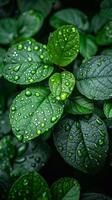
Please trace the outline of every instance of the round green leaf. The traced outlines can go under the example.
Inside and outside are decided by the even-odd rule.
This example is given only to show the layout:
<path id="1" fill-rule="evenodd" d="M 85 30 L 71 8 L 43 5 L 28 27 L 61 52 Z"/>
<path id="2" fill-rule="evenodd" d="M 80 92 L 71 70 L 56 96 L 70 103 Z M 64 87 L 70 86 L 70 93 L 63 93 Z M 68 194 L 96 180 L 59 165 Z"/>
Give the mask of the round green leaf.
<path id="1" fill-rule="evenodd" d="M 77 75 L 77 87 L 80 93 L 90 99 L 101 100 L 108 99 L 111 97 L 112 93 L 112 59 L 110 56 L 106 56 L 100 55 L 102 56 L 95 56 L 82 64 L 79 69 Z"/>
<path id="2" fill-rule="evenodd" d="M 18 156 L 17 154 L 15 161 L 14 159 L 14 162 L 12 171 L 10 175 L 14 177 L 20 176 L 21 175 L 25 173 L 27 172 L 25 171 L 32 171 L 34 170 L 39 171 L 45 164 L 48 160 L 51 154 L 51 150 L 48 144 L 38 138 L 37 140 L 34 140 L 28 143 L 21 144 L 18 148 L 17 151 Z"/>
<path id="3" fill-rule="evenodd" d="M 93 173 L 93 174 L 100 170 L 104 164 L 107 154 L 109 144 L 107 131 L 104 123 L 100 118 L 95 115 L 88 119 L 79 120 L 75 120 L 71 118 L 67 118 L 63 119 L 57 127 L 54 134 L 54 142 L 58 151 L 67 163 L 71 165 L 75 168 L 83 172 L 88 173 Z"/>
<path id="4" fill-rule="evenodd" d="M 93 102 L 86 98 L 82 96 L 75 96 L 75 95 L 72 97 L 70 97 L 68 104 L 66 108 L 67 112 L 71 114 L 77 115 L 88 114 L 93 113 L 94 109 L 94 105 Z"/>
<path id="5" fill-rule="evenodd" d="M 77 30 L 74 25 L 65 25 L 61 27 L 57 29 L 57 30 L 50 34 L 47 47 L 50 57 L 53 63 L 58 65 L 61 66 L 65 66 L 72 62 L 76 57 L 79 51 L 79 34 Z"/>
<path id="6" fill-rule="evenodd" d="M 46 182 L 41 175 L 40 175 L 34 171 L 35 172 L 29 172 L 26 174 L 22 176 L 18 179 L 16 181 L 11 188 L 9 194 L 9 200 L 18 200 L 22 199 L 33 200 L 38 200 L 36 199 L 42 200 L 46 199 L 50 200 L 50 193 L 49 188 Z"/>
<path id="7" fill-rule="evenodd" d="M 107 23 L 99 30 L 99 31 L 96 37 L 97 44 L 102 45 L 107 45 L 112 44 L 112 21 L 111 21 Z"/>
<path id="8" fill-rule="evenodd" d="M 112 198 L 110 198 L 102 194 L 98 193 L 84 193 L 82 196 L 81 200 L 112 200 Z"/>
<path id="9" fill-rule="evenodd" d="M 81 11 L 76 9 L 66 8 L 68 9 L 64 9 L 60 11 L 58 11 L 55 13 L 54 14 L 51 18 L 50 21 L 51 26 L 55 27 L 53 28 L 58 28 L 63 25 L 70 24 L 76 25 L 79 30 L 83 30 L 84 31 L 88 29 L 89 25 L 88 19 L 86 15 Z"/>
<path id="10" fill-rule="evenodd" d="M 39 82 L 45 79 L 52 73 L 53 69 L 53 68 L 49 60 L 49 58 L 48 54 L 46 50 L 46 46 L 36 42 L 37 41 L 31 40 L 27 40 L 20 43 L 14 45 L 10 48 L 9 49 L 6 56 L 4 69 L 3 74 L 4 76 L 7 80 L 17 84 L 29 84 L 37 82 Z"/>
<path id="11" fill-rule="evenodd" d="M 44 88 L 39 87 L 37 88 L 29 88 L 21 92 L 14 100 L 11 107 L 10 114 L 10 120 L 12 127 L 12 129 L 18 140 L 23 141 L 27 141 L 32 139 L 42 134 L 53 126 L 60 118 L 63 112 L 63 104 L 55 99 L 48 89 L 43 87 Z"/>
<path id="12" fill-rule="evenodd" d="M 75 79 L 74 75 L 70 72 L 66 71 L 60 73 L 56 73 L 51 76 L 49 80 L 49 85 L 51 92 L 56 99 L 59 100 L 66 100 L 72 92 L 75 84 Z"/>
<path id="13" fill-rule="evenodd" d="M 80 52 L 82 56 L 86 58 L 90 58 L 90 57 L 95 55 L 97 52 L 98 48 L 95 42 L 95 38 L 91 35 L 82 35 L 81 33 L 80 38 Z"/>
<path id="14" fill-rule="evenodd" d="M 63 177 L 65 178 L 62 178 L 53 183 L 52 187 L 51 185 L 51 189 L 52 199 L 55 200 L 79 200 L 80 196 L 80 186 L 77 180 L 73 179 L 75 178 Z"/>
<path id="15" fill-rule="evenodd" d="M 112 100 L 108 101 L 107 100 L 104 104 L 104 113 L 107 118 L 112 118 Z"/>
<path id="16" fill-rule="evenodd" d="M 5 56 L 6 52 L 5 49 L 1 48 L 0 49 L 0 78 L 2 75 L 2 73 L 4 65 L 3 61 L 4 61 Z"/>
<path id="17" fill-rule="evenodd" d="M 20 16 L 17 23 L 18 23 L 18 34 L 20 38 L 27 38 L 32 36 L 39 31 L 43 23 L 43 17 L 41 13 L 40 12 L 36 12 L 32 10 L 28 11 L 24 13 L 23 12 L 21 16 L 20 14 Z"/>
<path id="18" fill-rule="evenodd" d="M 13 41 L 14 37 L 16 37 L 17 31 L 17 23 L 15 19 L 7 18 L 5 19 L 1 19 L 0 22 L 0 44 L 7 44 Z"/>

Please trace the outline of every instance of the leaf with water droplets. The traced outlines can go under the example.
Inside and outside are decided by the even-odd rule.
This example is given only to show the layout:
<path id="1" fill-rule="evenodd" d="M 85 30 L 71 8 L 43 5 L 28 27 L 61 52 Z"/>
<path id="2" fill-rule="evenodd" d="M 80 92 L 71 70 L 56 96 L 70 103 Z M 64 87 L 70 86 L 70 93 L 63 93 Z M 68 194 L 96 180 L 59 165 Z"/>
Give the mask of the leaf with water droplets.
<path id="1" fill-rule="evenodd" d="M 77 180 L 73 179 L 75 178 L 63 177 L 65 178 L 62 178 L 53 183 L 52 187 L 51 185 L 51 189 L 52 199 L 55 200 L 79 200 L 80 196 L 80 186 Z"/>
<path id="2" fill-rule="evenodd" d="M 13 168 L 10 175 L 14 178 L 14 177 L 18 177 L 23 174 L 27 171 L 32 171 L 34 170 L 39 171 L 45 164 L 48 160 L 51 154 L 51 150 L 48 144 L 43 141 L 39 138 L 37 139 L 30 141 L 32 142 L 22 144 L 18 147 L 17 151 L 17 155 L 15 161 L 14 159 Z"/>
<path id="3" fill-rule="evenodd" d="M 2 75 L 2 73 L 4 65 L 3 60 L 4 62 L 5 54 L 6 54 L 5 49 L 1 48 L 0 49 L 0 78 Z"/>
<path id="4" fill-rule="evenodd" d="M 112 198 L 109 197 L 104 195 L 105 194 L 95 193 L 85 193 L 83 194 L 82 195 L 81 200 L 112 200 Z"/>
<path id="5" fill-rule="evenodd" d="M 53 127 L 55 123 L 59 120 L 63 112 L 63 104 L 54 98 L 52 94 L 50 93 L 49 89 L 42 87 L 38 87 L 36 88 L 28 88 L 20 93 L 14 100 L 11 107 L 10 112 L 10 120 L 12 127 L 12 129 L 18 140 L 23 141 L 27 141 L 32 139 L 42 134 L 52 127 Z"/>
<path id="6" fill-rule="evenodd" d="M 33 172 L 29 172 L 26 174 L 22 176 L 18 179 L 15 182 L 12 186 L 9 193 L 9 200 L 18 200 L 22 199 L 30 200 L 45 199 L 42 197 L 46 197 L 46 199 L 50 200 L 51 198 L 50 191 L 46 181 L 44 179 L 41 175 L 34 171 Z"/>
<path id="7" fill-rule="evenodd" d="M 43 16 L 40 12 L 31 10 L 23 13 L 22 12 L 22 16 L 21 14 L 17 22 L 18 26 L 18 32 L 19 38 L 27 38 L 32 36 L 39 31 L 43 23 Z"/>
<path id="8" fill-rule="evenodd" d="M 49 62 L 49 57 L 46 49 L 46 45 L 40 44 L 32 39 L 30 40 L 26 40 L 14 45 L 8 50 L 5 60 L 5 64 L 3 74 L 6 79 L 16 84 L 29 84 L 42 81 L 43 80 L 47 78 L 52 73 L 53 69 L 53 67 L 50 61 Z"/>
<path id="9" fill-rule="evenodd" d="M 88 19 L 86 15 L 81 11 L 76 9 L 68 8 L 66 9 L 65 9 L 58 11 L 55 13 L 54 14 L 51 18 L 50 21 L 51 26 L 55 27 L 53 28 L 58 28 L 63 25 L 70 24 L 76 25 L 79 30 L 83 30 L 84 31 L 88 29 L 89 25 Z"/>
<path id="10" fill-rule="evenodd" d="M 112 93 L 112 59 L 110 56 L 106 56 L 102 55 L 100 56 L 95 56 L 82 64 L 79 69 L 77 75 L 77 87 L 80 93 L 90 99 L 101 100 L 108 99 L 111 97 Z"/>
<path id="11" fill-rule="evenodd" d="M 94 109 L 94 105 L 92 101 L 88 99 L 83 96 L 77 96 L 73 95 L 75 96 L 71 96 L 68 102 L 68 105 L 66 107 L 67 112 L 72 114 L 77 115 L 88 114 L 93 113 Z"/>
<path id="12" fill-rule="evenodd" d="M 63 101 L 67 99 L 72 92 L 75 85 L 75 78 L 73 74 L 71 72 L 67 71 L 64 71 L 60 73 L 56 73 L 51 76 L 49 80 L 49 85 L 51 92 L 53 95 L 57 100 L 61 100 Z"/>
<path id="13" fill-rule="evenodd" d="M 107 100 L 104 104 L 104 108 L 102 109 L 104 109 L 104 113 L 107 118 L 112 118 L 112 100 L 108 101 Z"/>
<path id="14" fill-rule="evenodd" d="M 12 42 L 17 33 L 17 23 L 15 19 L 7 18 L 5 19 L 0 19 L 0 44 L 8 44 L 8 43 Z"/>
<path id="15" fill-rule="evenodd" d="M 72 118 L 67 118 L 63 119 L 57 127 L 54 133 L 54 142 L 58 151 L 67 163 L 71 165 L 75 168 L 83 172 L 88 173 L 93 173 L 93 174 L 97 172 L 103 167 L 107 154 L 109 143 L 108 139 L 108 135 L 105 124 L 104 123 L 100 118 L 95 115 L 94 115 L 88 119 L 79 120 L 75 120 Z"/>
<path id="16" fill-rule="evenodd" d="M 79 51 L 79 34 L 77 28 L 73 25 L 65 25 L 61 27 L 57 29 L 57 30 L 50 34 L 47 47 L 48 51 L 48 52 L 53 63 L 58 65 L 61 66 L 66 66 L 73 61 L 76 57 Z"/>
<path id="17" fill-rule="evenodd" d="M 104 25 L 99 31 L 96 36 L 96 41 L 98 45 L 107 45 L 112 44 L 112 21 L 110 21 Z"/>

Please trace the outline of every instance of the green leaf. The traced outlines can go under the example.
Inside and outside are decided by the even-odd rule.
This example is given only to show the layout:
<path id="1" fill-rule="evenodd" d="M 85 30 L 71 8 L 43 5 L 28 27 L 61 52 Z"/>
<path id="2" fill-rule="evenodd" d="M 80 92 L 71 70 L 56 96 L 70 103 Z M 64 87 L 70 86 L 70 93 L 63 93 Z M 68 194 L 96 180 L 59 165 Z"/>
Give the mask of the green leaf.
<path id="1" fill-rule="evenodd" d="M 58 65 L 61 66 L 65 66 L 72 62 L 76 57 L 78 53 L 79 49 L 79 34 L 77 30 L 74 25 L 65 25 L 61 27 L 57 29 L 57 30 L 50 34 L 47 47 L 49 54 L 53 63 Z"/>
<path id="2" fill-rule="evenodd" d="M 102 194 L 98 193 L 84 193 L 82 196 L 81 200 L 112 200 L 112 198 L 110 198 Z"/>
<path id="3" fill-rule="evenodd" d="M 73 74 L 71 72 L 67 71 L 64 71 L 60 73 L 56 73 L 51 76 L 49 80 L 49 85 L 51 92 L 56 99 L 59 100 L 66 100 L 72 92 L 75 85 L 75 78 Z"/>
<path id="4" fill-rule="evenodd" d="M 5 49 L 1 48 L 0 49 L 0 78 L 2 75 L 2 73 L 4 65 L 3 61 L 4 61 L 5 56 L 6 52 Z"/>
<path id="5" fill-rule="evenodd" d="M 100 45 L 107 45 L 112 44 L 112 21 L 111 21 L 107 23 L 99 30 L 99 32 L 97 33 L 96 40 L 97 44 Z"/>
<path id="6" fill-rule="evenodd" d="M 18 140 L 23 141 L 27 141 L 32 139 L 42 134 L 53 126 L 60 118 L 63 112 L 63 104 L 55 99 L 47 88 L 41 87 L 43 88 L 40 87 L 36 88 L 28 88 L 20 93 L 14 100 L 11 107 L 10 114 L 10 120 L 12 127 L 12 129 Z"/>
<path id="7" fill-rule="evenodd" d="M 94 15 L 94 16 L 91 22 L 91 28 L 93 32 L 97 33 L 101 28 L 102 27 L 108 22 L 111 20 L 112 20 L 112 9 L 110 6 L 108 9 L 104 9 L 99 12 L 98 14 Z"/>
<path id="8" fill-rule="evenodd" d="M 7 18 L 5 19 L 0 19 L 0 44 L 7 44 L 11 43 L 16 36 L 17 32 L 17 25 L 16 25 L 17 23 L 15 19 Z"/>
<path id="9" fill-rule="evenodd" d="M 107 48 L 109 49 L 104 49 L 101 53 L 101 55 L 105 55 L 112 56 L 112 48 Z"/>
<path id="10" fill-rule="evenodd" d="M 11 128 L 9 120 L 9 111 L 4 112 L 1 116 L 0 114 L 0 138 L 4 135 L 5 135 L 11 131 Z"/>
<path id="11" fill-rule="evenodd" d="M 88 114 L 93 113 L 94 109 L 94 105 L 93 102 L 86 98 L 82 96 L 75 96 L 75 94 L 72 98 L 71 96 L 68 102 L 68 104 L 66 108 L 67 112 L 71 114 L 77 115 Z"/>
<path id="12" fill-rule="evenodd" d="M 85 31 L 89 28 L 89 24 L 87 16 L 81 11 L 76 9 L 68 8 L 66 9 L 65 9 L 58 11 L 55 13 L 54 14 L 51 18 L 50 21 L 51 26 L 55 27 L 53 28 L 58 28 L 63 25 L 70 24 L 76 25 L 79 30 L 81 30 Z"/>
<path id="13" fill-rule="evenodd" d="M 14 199 L 18 200 L 23 199 L 32 200 L 36 200 L 40 198 L 40 200 L 43 196 L 44 197 L 48 198 L 48 200 L 52 199 L 50 197 L 50 193 L 49 188 L 46 182 L 41 175 L 37 173 L 35 171 L 33 172 L 29 172 L 26 174 L 22 176 L 18 179 L 16 181 L 12 186 L 9 193 L 9 200 L 16 200 Z"/>
<path id="14" fill-rule="evenodd" d="M 107 100 L 104 104 L 104 108 L 102 109 L 104 109 L 104 113 L 107 118 L 112 118 L 112 100 L 108 101 Z"/>
<path id="15" fill-rule="evenodd" d="M 85 58 L 90 58 L 90 57 L 95 55 L 97 52 L 98 48 L 95 42 L 95 38 L 91 35 L 82 35 L 81 33 L 80 38 L 80 51 L 81 55 Z"/>
<path id="16" fill-rule="evenodd" d="M 52 8 L 52 6 L 55 1 L 56 0 L 17 0 L 18 2 L 18 6 L 21 12 L 22 12 L 32 9 L 38 11 L 40 11 L 43 15 L 45 17 L 49 14 Z"/>
<path id="17" fill-rule="evenodd" d="M 94 115 L 88 119 L 76 120 L 75 120 L 71 118 L 67 118 L 63 119 L 57 127 L 54 134 L 54 142 L 58 151 L 65 161 L 72 166 L 77 169 L 83 172 L 87 173 L 91 173 L 93 174 L 97 172 L 103 167 L 107 154 L 109 144 L 107 131 L 104 123 L 100 118 L 95 115 Z"/>
<path id="18" fill-rule="evenodd" d="M 43 15 L 39 12 L 36 11 L 36 12 L 32 10 L 28 11 L 24 13 L 23 12 L 21 16 L 20 14 L 20 16 L 17 23 L 18 23 L 18 33 L 20 38 L 27 38 L 32 36 L 39 31 L 43 23 Z"/>
<path id="19" fill-rule="evenodd" d="M 43 141 L 42 140 L 38 138 L 37 140 L 34 140 L 28 143 L 22 144 L 18 147 L 17 151 L 17 155 L 15 160 L 14 161 L 13 165 L 13 169 L 10 175 L 14 177 L 20 176 L 21 175 L 25 173 L 27 172 L 25 171 L 32 171 L 34 170 L 39 171 L 45 164 L 48 160 L 51 154 L 51 150 L 48 144 Z"/>
<path id="20" fill-rule="evenodd" d="M 100 55 L 102 56 L 95 56 L 82 64 L 79 69 L 77 75 L 77 87 L 80 93 L 90 99 L 101 100 L 108 99 L 111 97 L 112 93 L 112 59 L 110 56 L 106 56 Z"/>
<path id="21" fill-rule="evenodd" d="M 63 177 L 65 178 L 62 178 L 53 183 L 52 187 L 51 185 L 51 189 L 52 199 L 55 200 L 79 200 L 80 196 L 80 186 L 77 180 L 73 179 L 75 178 Z"/>
<path id="22" fill-rule="evenodd" d="M 47 52 L 46 50 L 46 46 L 36 42 L 37 41 L 31 40 L 27 40 L 20 43 L 13 45 L 8 51 L 5 60 L 5 64 L 3 74 L 4 76 L 7 80 L 17 84 L 29 84 L 37 82 L 39 82 L 45 79 L 52 73 L 53 69 L 53 68 L 50 61 L 49 62 L 49 57 Z"/>

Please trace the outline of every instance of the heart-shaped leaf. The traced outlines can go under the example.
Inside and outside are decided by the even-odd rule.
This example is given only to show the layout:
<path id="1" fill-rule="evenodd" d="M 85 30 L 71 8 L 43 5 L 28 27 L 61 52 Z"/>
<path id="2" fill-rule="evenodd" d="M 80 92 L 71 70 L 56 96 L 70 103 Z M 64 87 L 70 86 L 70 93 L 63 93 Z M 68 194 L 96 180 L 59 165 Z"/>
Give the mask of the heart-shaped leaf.
<path id="1" fill-rule="evenodd" d="M 19 38 L 27 38 L 32 36 L 39 31 L 43 23 L 43 16 L 40 12 L 36 12 L 32 10 L 28 11 L 24 13 L 22 13 L 22 16 L 21 14 L 18 20 L 18 25 L 19 33 L 18 31 Z"/>
<path id="2" fill-rule="evenodd" d="M 51 189 L 52 199 L 55 200 L 79 200 L 80 196 L 80 186 L 78 182 L 78 181 L 72 178 L 67 177 L 63 177 L 65 178 L 62 178 L 53 183 L 52 187 L 51 185 Z"/>
<path id="3" fill-rule="evenodd" d="M 88 19 L 86 15 L 81 11 L 76 9 L 68 8 L 66 9 L 65 9 L 58 11 L 55 13 L 54 14 L 51 18 L 50 21 L 51 26 L 55 27 L 53 28 L 58 28 L 63 25 L 70 24 L 76 25 L 79 30 L 83 30 L 84 31 L 88 29 L 89 25 Z"/>
<path id="4" fill-rule="evenodd" d="M 14 100 L 11 107 L 10 114 L 10 120 L 12 127 L 12 129 L 18 140 L 23 141 L 27 141 L 32 139 L 42 134 L 53 126 L 60 118 L 63 112 L 63 104 L 55 99 L 48 89 L 43 87 L 44 88 L 39 87 L 37 88 L 29 88 L 21 92 Z"/>
<path id="5" fill-rule="evenodd" d="M 53 63 L 58 65 L 61 66 L 65 66 L 72 62 L 76 57 L 79 51 L 79 35 L 78 31 L 75 27 L 74 25 L 65 25 L 61 27 L 57 29 L 57 30 L 50 34 L 47 47 L 49 54 Z"/>
<path id="6" fill-rule="evenodd" d="M 9 48 L 5 61 L 4 72 L 4 77 L 10 81 L 17 84 L 29 84 L 37 82 L 39 82 L 45 79 L 52 73 L 53 69 L 53 68 L 49 60 L 49 58 L 48 54 L 46 50 L 46 46 L 36 42 L 37 41 L 31 40 L 27 40 L 20 43 L 14 45 L 10 48 Z"/>
<path id="7" fill-rule="evenodd" d="M 15 19 L 7 18 L 5 19 L 0 19 L 0 44 L 7 44 L 13 41 L 14 37 L 16 37 L 17 31 L 17 23 Z"/>
<path id="8" fill-rule="evenodd" d="M 84 95 L 88 98 L 90 99 L 101 100 L 108 99 L 111 97 L 112 93 L 112 59 L 110 56 L 106 56 L 100 55 L 102 56 L 96 56 L 83 63 L 78 71 L 77 76 L 77 87 L 80 93 Z"/>
<path id="9" fill-rule="evenodd" d="M 57 127 L 54 134 L 54 142 L 57 148 L 57 149 L 66 162 L 71 165 L 77 169 L 87 173 L 95 173 L 101 169 L 104 164 L 106 156 L 107 156 L 108 146 L 109 141 L 108 140 L 108 136 L 105 124 L 104 123 L 100 118 L 95 115 L 93 115 L 90 119 L 86 120 L 75 120 L 71 118 L 66 118 L 61 121 L 61 122 Z"/>
<path id="10" fill-rule="evenodd" d="M 49 84 L 51 92 L 56 99 L 59 100 L 66 100 L 72 92 L 75 84 L 75 79 L 74 75 L 71 72 L 67 71 L 63 71 L 65 72 L 57 73 L 56 73 L 51 76 L 49 80 Z"/>
<path id="11" fill-rule="evenodd" d="M 50 200 L 50 193 L 49 188 L 46 182 L 41 175 L 33 171 L 34 172 L 29 172 L 26 174 L 22 176 L 18 179 L 16 181 L 12 186 L 9 193 L 9 200 L 18 200 L 22 199 L 33 200 L 38 200 L 36 199 L 42 200 L 46 199 Z"/>

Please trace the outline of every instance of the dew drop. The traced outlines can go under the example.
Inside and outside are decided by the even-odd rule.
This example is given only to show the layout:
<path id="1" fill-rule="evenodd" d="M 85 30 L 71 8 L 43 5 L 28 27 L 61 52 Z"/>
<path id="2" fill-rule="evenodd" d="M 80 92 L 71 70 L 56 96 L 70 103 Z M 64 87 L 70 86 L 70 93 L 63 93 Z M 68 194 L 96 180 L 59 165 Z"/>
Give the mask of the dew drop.
<path id="1" fill-rule="evenodd" d="M 15 111 L 16 109 L 15 105 L 14 107 L 13 105 L 11 108 L 12 111 Z"/>
<path id="2" fill-rule="evenodd" d="M 12 70 L 16 72 L 20 69 L 20 65 L 18 65 Z"/>
<path id="3" fill-rule="evenodd" d="M 81 151 L 79 149 L 77 152 L 79 157 L 83 156 L 82 155 Z"/>
<path id="4" fill-rule="evenodd" d="M 39 135 L 43 132 L 41 130 L 37 130 L 37 134 Z"/>
<path id="5" fill-rule="evenodd" d="M 57 118 L 54 116 L 51 118 L 51 122 L 55 122 Z"/>
<path id="6" fill-rule="evenodd" d="M 62 93 L 60 98 L 62 99 L 60 100 L 65 100 L 67 97 L 68 96 L 66 92 L 64 92 L 65 93 Z"/>
<path id="7" fill-rule="evenodd" d="M 37 91 L 35 94 L 38 98 L 40 95 Z"/>
<path id="8" fill-rule="evenodd" d="M 19 49 L 17 50 L 19 50 L 23 49 L 23 45 L 21 44 L 19 44 L 17 48 Z"/>
<path id="9" fill-rule="evenodd" d="M 20 78 L 17 74 L 15 77 L 14 77 L 15 82 L 16 81 Z"/>
<path id="10" fill-rule="evenodd" d="M 26 96 L 31 96 L 32 94 L 33 93 L 29 90 L 28 89 L 25 93 Z"/>
<path id="11" fill-rule="evenodd" d="M 104 141 L 100 139 L 99 139 L 98 143 L 100 144 L 98 145 L 103 145 L 104 143 Z"/>
<path id="12" fill-rule="evenodd" d="M 96 122 L 100 125 L 104 124 L 103 123 L 102 120 L 101 121 L 98 117 L 96 120 Z"/>
<path id="13" fill-rule="evenodd" d="M 42 122 L 41 127 L 44 127 L 46 125 L 43 123 Z"/>

